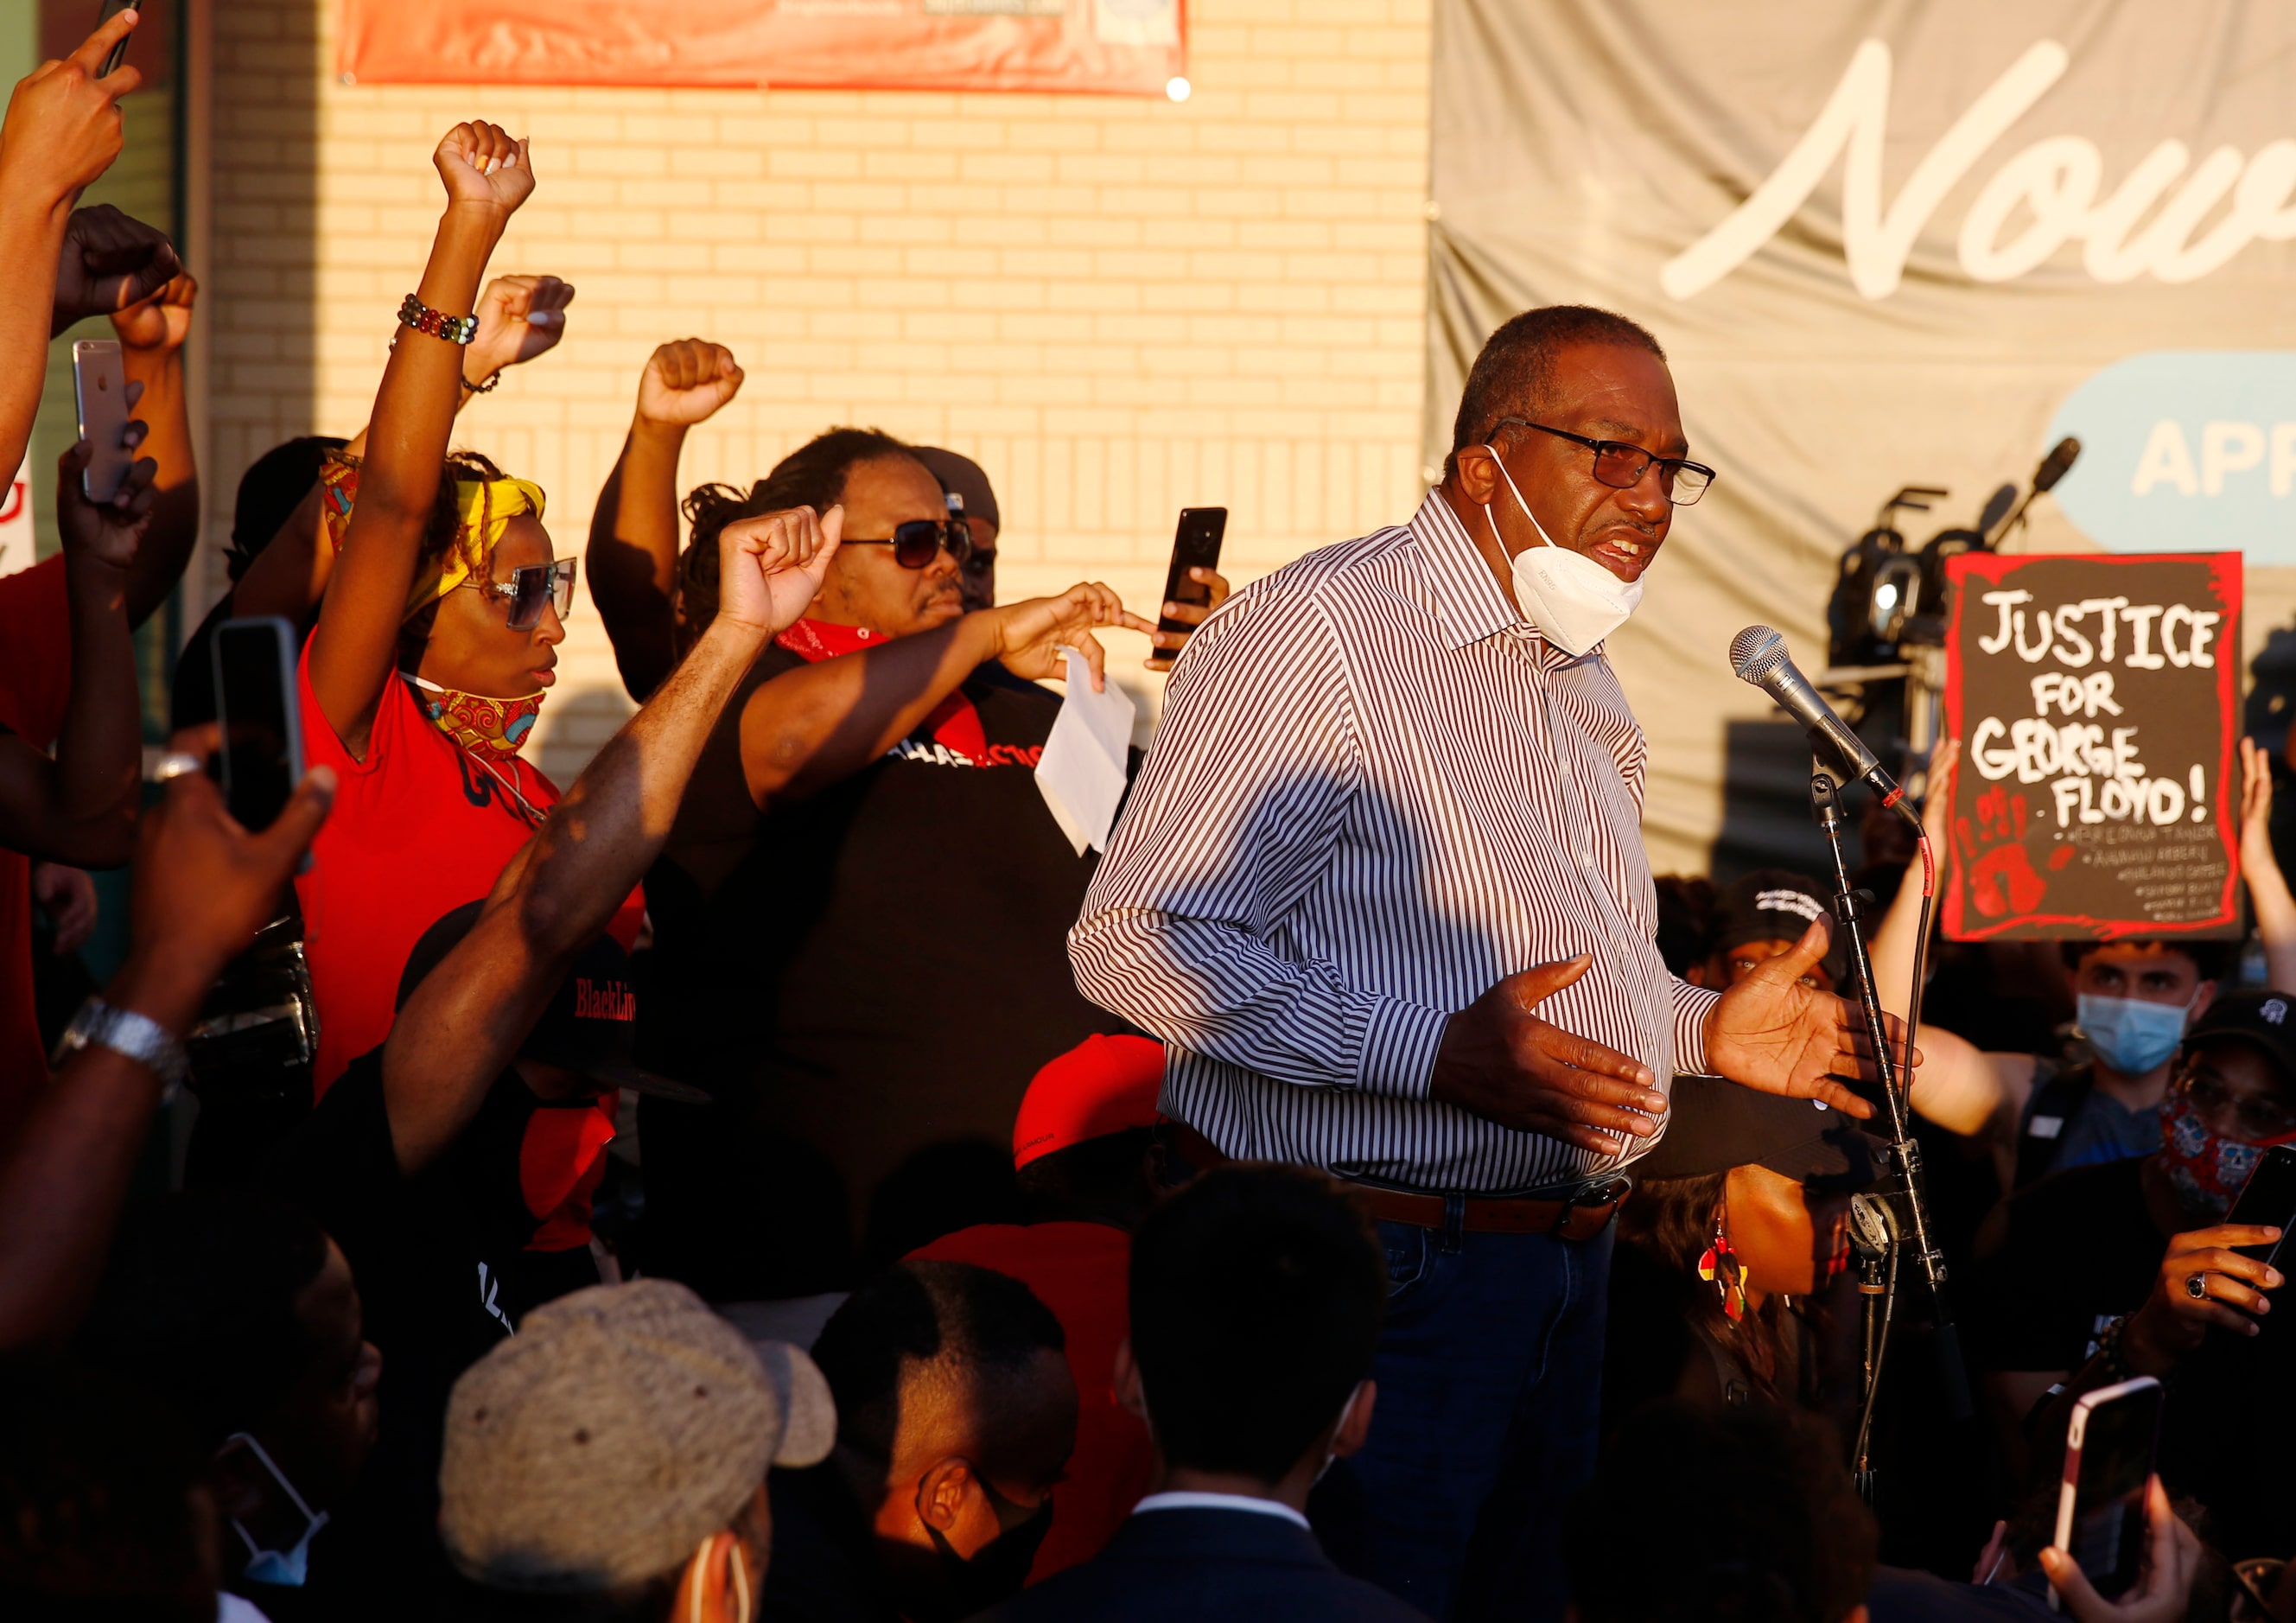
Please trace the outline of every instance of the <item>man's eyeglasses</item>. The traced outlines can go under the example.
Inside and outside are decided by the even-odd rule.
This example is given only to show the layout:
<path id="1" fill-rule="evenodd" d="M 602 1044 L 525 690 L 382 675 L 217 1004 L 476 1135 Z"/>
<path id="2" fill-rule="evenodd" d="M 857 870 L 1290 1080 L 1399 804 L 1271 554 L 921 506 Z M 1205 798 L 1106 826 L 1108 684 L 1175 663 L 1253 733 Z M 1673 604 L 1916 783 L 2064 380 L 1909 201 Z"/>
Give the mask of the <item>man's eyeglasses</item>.
<path id="1" fill-rule="evenodd" d="M 565 557 L 545 564 L 524 566 L 513 570 L 508 581 L 466 579 L 457 586 L 480 591 L 483 594 L 508 601 L 508 629 L 527 632 L 538 625 L 545 604 L 553 604 L 562 620 L 570 612 L 578 560 Z"/>
<path id="2" fill-rule="evenodd" d="M 914 520 L 896 524 L 891 537 L 843 537 L 843 545 L 888 545 L 894 548 L 895 561 L 905 570 L 922 570 L 931 565 L 939 553 L 946 550 L 961 567 L 973 555 L 968 524 L 962 517 L 952 517 L 945 521 Z"/>
<path id="3" fill-rule="evenodd" d="M 1627 442 L 1595 439 L 1519 418 L 1504 418 L 1494 428 L 1513 426 L 1530 429 L 1588 447 L 1594 452 L 1594 474 L 1598 480 L 1614 488 L 1629 489 L 1636 486 L 1653 464 L 1658 467 L 1660 490 L 1676 506 L 1693 505 L 1718 477 L 1714 469 L 1685 459 L 1660 457 Z"/>
<path id="4" fill-rule="evenodd" d="M 2239 1096 L 2205 1068 L 2196 1067 L 2187 1071 L 2181 1089 L 2200 1116 L 2231 1126 L 2237 1136 L 2248 1143 L 2263 1143 L 2296 1132 L 2296 1111 L 2275 1096 Z"/>

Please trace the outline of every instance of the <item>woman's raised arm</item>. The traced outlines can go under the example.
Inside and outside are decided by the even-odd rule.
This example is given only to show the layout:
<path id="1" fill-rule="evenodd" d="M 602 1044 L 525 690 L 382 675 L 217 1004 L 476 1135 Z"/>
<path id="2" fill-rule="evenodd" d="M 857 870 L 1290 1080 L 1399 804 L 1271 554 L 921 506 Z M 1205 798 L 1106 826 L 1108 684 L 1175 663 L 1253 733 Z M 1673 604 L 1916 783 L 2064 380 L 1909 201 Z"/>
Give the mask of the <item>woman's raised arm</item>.
<path id="1" fill-rule="evenodd" d="M 363 759 L 378 702 L 394 668 L 405 604 L 419 560 L 461 390 L 463 345 L 407 327 L 400 332 L 387 364 L 370 423 L 369 444 L 344 545 L 329 584 L 309 650 L 311 684 L 326 720 L 352 755 Z M 471 121 L 448 131 L 433 157 L 449 199 L 414 298 L 431 313 L 454 323 L 471 315 L 486 265 L 511 216 L 534 188 L 526 145 L 495 125 Z"/>

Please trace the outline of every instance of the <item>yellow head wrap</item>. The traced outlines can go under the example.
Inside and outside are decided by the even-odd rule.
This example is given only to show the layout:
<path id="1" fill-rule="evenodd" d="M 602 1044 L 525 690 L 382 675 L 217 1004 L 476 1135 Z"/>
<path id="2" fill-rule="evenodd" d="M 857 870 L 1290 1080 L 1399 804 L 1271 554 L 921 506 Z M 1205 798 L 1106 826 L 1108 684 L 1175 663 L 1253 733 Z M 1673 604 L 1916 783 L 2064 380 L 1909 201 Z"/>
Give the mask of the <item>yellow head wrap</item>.
<path id="1" fill-rule="evenodd" d="M 544 515 L 546 497 L 541 488 L 525 480 L 505 478 L 498 480 L 456 480 L 453 487 L 458 523 L 453 542 L 443 553 L 419 561 L 402 619 L 409 619 L 467 580 L 488 578 L 493 556 L 512 519 L 529 512 L 538 520 Z M 339 553 L 346 540 L 358 486 L 359 463 L 335 454 L 324 460 L 320 476 L 323 522 L 332 548 Z"/>

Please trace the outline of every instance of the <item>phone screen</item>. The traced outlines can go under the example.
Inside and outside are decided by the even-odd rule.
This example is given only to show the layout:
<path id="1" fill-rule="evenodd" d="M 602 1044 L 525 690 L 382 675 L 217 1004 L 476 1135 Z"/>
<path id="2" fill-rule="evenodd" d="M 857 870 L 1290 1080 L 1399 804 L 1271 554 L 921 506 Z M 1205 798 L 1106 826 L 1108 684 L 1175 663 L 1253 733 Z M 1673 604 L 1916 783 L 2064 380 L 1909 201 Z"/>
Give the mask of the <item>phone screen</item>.
<path id="1" fill-rule="evenodd" d="M 82 340 L 73 344 L 73 360 L 80 435 L 91 447 L 91 459 L 82 476 L 83 492 L 92 503 L 109 503 L 116 497 L 135 458 L 123 442 L 129 417 L 126 396 L 127 384 L 119 344 L 114 340 Z"/>
<path id="2" fill-rule="evenodd" d="M 302 772 L 299 710 L 294 685 L 295 642 L 291 629 L 282 618 L 265 617 L 226 620 L 217 628 L 210 646 L 223 743 L 220 775 L 227 806 L 234 818 L 250 831 L 266 827 L 278 817 Z"/>
<path id="3" fill-rule="evenodd" d="M 1227 516 L 1226 508 L 1185 508 L 1180 514 L 1162 601 L 1200 605 L 1210 603 L 1210 586 L 1190 577 L 1193 568 L 1217 569 Z M 1193 626 L 1160 615 L 1159 630 L 1189 633 Z"/>
<path id="4" fill-rule="evenodd" d="M 2164 1391 L 2156 1381 L 2143 1378 L 2094 1394 L 2078 1407 L 2069 1442 L 2064 1489 L 2061 1498 L 2057 1542 L 2069 1552 L 2100 1595 L 2110 1599 L 2126 1593 L 2138 1578 L 2145 1545 L 2144 1490 L 2154 1466 L 2156 1437 Z"/>
<path id="5" fill-rule="evenodd" d="M 2284 1230 L 2284 1239 L 2272 1244 L 2236 1248 L 2242 1254 L 2271 1263 L 2286 1243 L 2285 1233 L 2296 1221 L 2296 1146 L 2278 1145 L 2266 1150 L 2243 1188 L 2226 1220 L 2229 1224 L 2277 1226 Z"/>

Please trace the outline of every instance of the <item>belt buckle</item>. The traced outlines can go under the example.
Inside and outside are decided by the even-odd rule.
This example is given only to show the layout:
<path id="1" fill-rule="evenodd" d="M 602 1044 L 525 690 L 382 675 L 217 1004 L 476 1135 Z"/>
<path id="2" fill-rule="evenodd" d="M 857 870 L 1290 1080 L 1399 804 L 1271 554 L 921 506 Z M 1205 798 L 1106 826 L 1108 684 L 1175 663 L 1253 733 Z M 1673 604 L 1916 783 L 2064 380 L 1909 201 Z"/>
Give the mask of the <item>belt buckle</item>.
<path id="1" fill-rule="evenodd" d="M 1627 1197 L 1634 1185 L 1631 1176 L 1622 1172 L 1613 1175 L 1601 1183 L 1584 1187 L 1563 1201 L 1566 1209 L 1614 1204 Z"/>
<path id="2" fill-rule="evenodd" d="M 1620 1172 L 1599 1183 L 1582 1187 L 1563 1199 L 1551 1232 L 1568 1239 L 1587 1238 L 1601 1231 L 1599 1226 L 1587 1235 L 1571 1234 L 1570 1231 L 1576 1213 L 1580 1209 L 1611 1207 L 1625 1199 L 1634 1186 L 1632 1177 Z"/>

